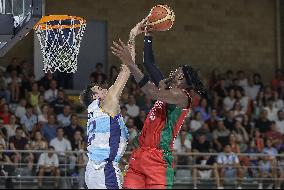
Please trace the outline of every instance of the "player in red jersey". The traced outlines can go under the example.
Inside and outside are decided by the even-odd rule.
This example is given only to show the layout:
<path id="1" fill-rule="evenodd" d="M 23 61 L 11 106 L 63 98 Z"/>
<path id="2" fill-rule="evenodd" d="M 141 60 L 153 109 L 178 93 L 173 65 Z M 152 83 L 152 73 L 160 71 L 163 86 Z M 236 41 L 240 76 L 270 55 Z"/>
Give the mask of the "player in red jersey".
<path id="1" fill-rule="evenodd" d="M 126 175 L 123 187 L 129 189 L 143 189 L 147 188 L 151 189 L 162 188 L 172 188 L 174 179 L 173 160 L 172 152 L 174 139 L 175 139 L 182 125 L 184 120 L 190 109 L 192 98 L 197 94 L 204 94 L 204 87 L 196 71 L 191 67 L 187 65 L 182 66 L 172 73 L 169 78 L 160 82 L 159 88 L 157 87 L 157 83 L 150 81 L 149 77 L 144 75 L 141 71 L 135 64 L 131 57 L 128 46 L 120 41 L 120 44 L 114 42 L 114 47 L 112 47 L 113 54 L 119 57 L 124 64 L 128 65 L 135 79 L 146 95 L 157 101 L 147 117 L 139 140 L 139 148 L 132 153 L 129 164 L 129 168 Z M 134 30 L 137 30 L 136 34 L 141 33 L 140 29 L 143 23 L 139 23 Z"/>

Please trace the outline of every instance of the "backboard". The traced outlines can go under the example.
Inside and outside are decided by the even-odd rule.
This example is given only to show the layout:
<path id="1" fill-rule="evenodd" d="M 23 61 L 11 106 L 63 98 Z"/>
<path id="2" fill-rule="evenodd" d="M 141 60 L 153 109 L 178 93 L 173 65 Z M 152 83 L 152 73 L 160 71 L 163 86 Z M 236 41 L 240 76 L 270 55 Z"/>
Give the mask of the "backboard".
<path id="1" fill-rule="evenodd" d="M 36 23 L 42 18 L 43 12 L 44 0 L 0 0 L 0 57 L 2 57 L 19 41 L 25 36 L 26 36 Z"/>

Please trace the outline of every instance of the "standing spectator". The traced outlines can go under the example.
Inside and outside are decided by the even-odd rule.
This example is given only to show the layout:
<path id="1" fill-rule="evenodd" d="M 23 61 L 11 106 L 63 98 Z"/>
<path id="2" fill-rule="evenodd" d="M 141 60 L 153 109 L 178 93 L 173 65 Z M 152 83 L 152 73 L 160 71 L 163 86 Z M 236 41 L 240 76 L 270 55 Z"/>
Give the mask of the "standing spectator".
<path id="1" fill-rule="evenodd" d="M 52 80 L 50 84 L 50 89 L 45 92 L 44 95 L 45 100 L 48 100 L 46 101 L 51 102 L 57 99 L 58 91 L 57 86 L 57 82 L 56 80 Z"/>
<path id="2" fill-rule="evenodd" d="M 254 177 L 258 177 L 258 168 L 259 164 L 258 163 L 259 159 L 260 158 L 255 155 L 259 153 L 259 151 L 257 149 L 255 142 L 256 141 L 251 141 L 249 145 L 248 150 L 247 149 L 246 153 L 251 156 L 248 156 L 248 173 L 252 178 Z"/>
<path id="3" fill-rule="evenodd" d="M 0 68 L 0 98 L 4 98 L 6 101 L 6 102 L 10 103 L 10 94 L 11 96 L 9 89 L 7 87 L 7 82 L 6 84 L 7 79 L 4 75 L 3 71 Z"/>
<path id="4" fill-rule="evenodd" d="M 224 145 L 228 144 L 229 140 L 230 131 L 224 126 L 224 124 L 223 120 L 220 119 L 217 123 L 217 130 L 216 128 L 213 132 L 214 146 L 217 151 L 222 151 L 222 150 L 224 147 Z"/>
<path id="5" fill-rule="evenodd" d="M 68 101 L 65 98 L 65 94 L 63 90 L 59 90 L 58 93 L 57 99 L 52 102 L 51 103 L 51 107 L 55 109 L 54 110 L 55 114 L 59 115 L 59 114 L 63 113 L 64 109 L 64 106 L 69 105 L 70 105 Z"/>
<path id="6" fill-rule="evenodd" d="M 27 103 L 26 99 L 21 99 L 20 102 L 20 104 L 16 107 L 15 114 L 18 118 L 22 118 L 26 113 L 26 109 Z"/>
<path id="7" fill-rule="evenodd" d="M 37 83 L 33 83 L 32 86 L 32 91 L 28 93 L 28 98 L 29 104 L 33 106 L 33 107 L 37 107 L 39 104 L 39 99 L 40 93 L 38 88 L 38 84 Z"/>
<path id="8" fill-rule="evenodd" d="M 17 123 L 17 119 L 15 115 L 11 115 L 10 119 L 10 123 L 5 125 L 4 126 L 5 130 L 6 128 L 6 134 L 7 132 L 6 136 L 8 140 L 9 138 L 16 135 L 16 130 L 19 126 Z"/>
<path id="9" fill-rule="evenodd" d="M 226 73 L 225 87 L 228 88 L 233 85 L 233 82 L 232 81 L 234 77 L 234 74 L 232 70 L 228 70 Z"/>
<path id="10" fill-rule="evenodd" d="M 134 118 L 138 116 L 139 114 L 140 108 L 136 105 L 136 101 L 134 96 L 132 95 L 130 95 L 129 98 L 128 104 L 125 105 L 126 109 L 127 107 L 127 112 L 130 117 Z"/>
<path id="11" fill-rule="evenodd" d="M 59 164 L 59 160 L 57 154 L 54 153 L 55 148 L 51 146 L 47 149 L 52 152 L 46 153 L 42 153 L 40 156 L 38 163 L 38 188 L 41 189 L 42 187 L 42 181 L 44 176 L 54 176 L 55 178 L 54 188 L 57 189 L 60 175 Z"/>
<path id="12" fill-rule="evenodd" d="M 71 107 L 69 105 L 65 105 L 64 108 L 63 113 L 62 113 L 58 115 L 57 116 L 57 121 L 58 121 L 60 126 L 62 127 L 66 127 L 70 125 L 71 123 Z"/>
<path id="13" fill-rule="evenodd" d="M 243 173 L 240 167 L 240 163 L 238 157 L 235 153 L 233 153 L 230 145 L 226 145 L 224 149 L 224 152 L 219 154 L 217 160 L 218 166 L 219 164 L 219 170 L 220 182 L 221 188 L 219 189 L 224 189 L 224 179 L 226 176 L 229 177 L 237 176 L 238 185 L 238 189 L 242 189 L 241 187 L 243 175 Z"/>
<path id="14" fill-rule="evenodd" d="M 21 81 L 22 83 L 21 78 L 18 77 L 18 74 L 16 70 L 12 70 L 11 75 L 7 80 L 8 81 L 6 81 L 10 89 L 12 101 L 14 102 L 18 102 L 20 97 L 20 91 Z"/>
<path id="15" fill-rule="evenodd" d="M 282 135 L 283 133 L 284 135 L 284 110 L 280 110 L 278 113 L 278 119 L 276 123 L 279 133 L 280 131 Z"/>
<path id="16" fill-rule="evenodd" d="M 199 105 L 195 110 L 195 111 L 199 111 L 201 115 L 202 120 L 204 121 L 208 120 L 210 116 L 209 115 L 209 111 L 207 99 L 203 98 L 202 98 L 199 103 Z"/>
<path id="17" fill-rule="evenodd" d="M 277 121 L 277 116 L 278 110 L 275 106 L 275 102 L 274 102 L 273 98 L 269 98 L 268 101 L 268 106 L 264 108 L 267 112 L 268 114 L 268 119 L 271 121 Z"/>
<path id="18" fill-rule="evenodd" d="M 56 123 L 56 116 L 54 114 L 50 114 L 48 118 L 48 123 L 43 125 L 42 132 L 43 135 L 48 142 L 52 140 L 52 139 L 56 137 L 56 132 L 58 125 Z"/>
<path id="19" fill-rule="evenodd" d="M 258 131 L 261 133 L 265 133 L 269 131 L 270 129 L 271 122 L 268 118 L 268 114 L 267 110 L 262 110 L 260 117 L 255 123 L 255 128 L 260 130 Z"/>
<path id="20" fill-rule="evenodd" d="M 24 131 L 22 127 L 18 127 L 16 130 L 16 135 L 10 138 L 9 143 L 10 150 L 12 150 L 14 151 L 11 157 L 13 162 L 17 165 L 21 163 L 25 163 L 28 162 L 28 167 L 29 171 L 32 171 L 33 167 L 33 165 L 34 157 L 32 153 L 18 153 L 19 149 L 20 151 L 25 150 L 31 150 L 28 141 L 28 139 L 24 138 L 23 135 Z"/>
<path id="21" fill-rule="evenodd" d="M 259 91 L 258 95 L 255 101 L 254 102 L 254 118 L 258 118 L 261 114 L 261 112 L 264 108 L 266 103 L 264 96 L 264 91 L 260 90 L 262 91 Z"/>
<path id="22" fill-rule="evenodd" d="M 235 98 L 235 91 L 232 87 L 229 91 L 229 96 L 226 97 L 223 101 L 225 111 L 229 111 L 229 110 L 233 109 L 233 107 L 235 103 L 236 99 Z"/>
<path id="23" fill-rule="evenodd" d="M 193 134 L 194 133 L 202 127 L 203 123 L 201 116 L 201 114 L 198 110 L 196 113 L 195 111 L 194 117 L 191 121 L 190 126 L 190 130 Z"/>
<path id="24" fill-rule="evenodd" d="M 10 120 L 11 112 L 10 114 L 9 106 L 8 104 L 4 104 L 3 107 L 3 108 L 0 113 L 0 120 L 2 120 L 2 124 L 7 125 L 5 124 L 9 124 Z"/>
<path id="25" fill-rule="evenodd" d="M 27 108 L 26 116 L 25 114 L 21 119 L 20 123 L 24 126 L 25 130 L 25 131 L 29 133 L 30 136 L 34 127 L 37 123 L 37 117 L 33 112 L 33 107 L 30 105 L 28 105 Z"/>
<path id="26" fill-rule="evenodd" d="M 64 133 L 68 140 L 72 142 L 73 142 L 75 133 L 76 131 L 80 131 L 82 136 L 83 134 L 84 136 L 84 130 L 78 123 L 78 116 L 74 114 L 72 115 L 71 116 L 71 124 L 68 126 L 64 128 Z"/>
<path id="27" fill-rule="evenodd" d="M 95 83 L 98 83 L 99 77 L 100 76 L 102 77 L 102 81 L 106 81 L 107 80 L 107 76 L 103 73 L 103 64 L 99 62 L 99 63 L 96 64 L 96 68 L 95 72 L 94 72 L 89 76 L 91 77 L 93 81 L 91 82 Z"/>

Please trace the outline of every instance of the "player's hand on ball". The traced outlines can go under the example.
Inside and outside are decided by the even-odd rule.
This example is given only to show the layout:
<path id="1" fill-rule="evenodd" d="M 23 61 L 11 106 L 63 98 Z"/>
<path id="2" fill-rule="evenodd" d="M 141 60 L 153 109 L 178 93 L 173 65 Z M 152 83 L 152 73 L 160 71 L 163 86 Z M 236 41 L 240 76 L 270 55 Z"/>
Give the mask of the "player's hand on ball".
<path id="1" fill-rule="evenodd" d="M 119 57 L 119 58 L 124 64 L 129 65 L 133 63 L 133 62 L 129 49 L 129 47 L 123 42 L 119 39 L 119 43 L 115 42 L 113 42 L 113 46 L 110 48 L 112 49 L 112 53 L 118 57 Z"/>
<path id="2" fill-rule="evenodd" d="M 140 22 L 131 30 L 131 35 L 132 33 L 135 37 L 136 36 L 142 33 L 147 32 L 147 20 L 149 19 L 145 18 Z"/>

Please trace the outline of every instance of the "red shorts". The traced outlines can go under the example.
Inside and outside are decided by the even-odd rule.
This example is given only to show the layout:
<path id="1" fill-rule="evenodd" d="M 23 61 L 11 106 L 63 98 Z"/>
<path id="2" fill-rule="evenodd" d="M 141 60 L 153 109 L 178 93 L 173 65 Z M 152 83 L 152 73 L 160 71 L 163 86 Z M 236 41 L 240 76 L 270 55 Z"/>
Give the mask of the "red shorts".
<path id="1" fill-rule="evenodd" d="M 132 153 L 129 163 L 129 168 L 126 174 L 124 181 L 123 187 L 127 189 L 171 189 L 173 185 L 174 175 L 174 171 L 172 167 L 168 167 L 168 164 L 164 160 L 163 151 L 156 149 L 144 148 L 140 148 Z"/>

